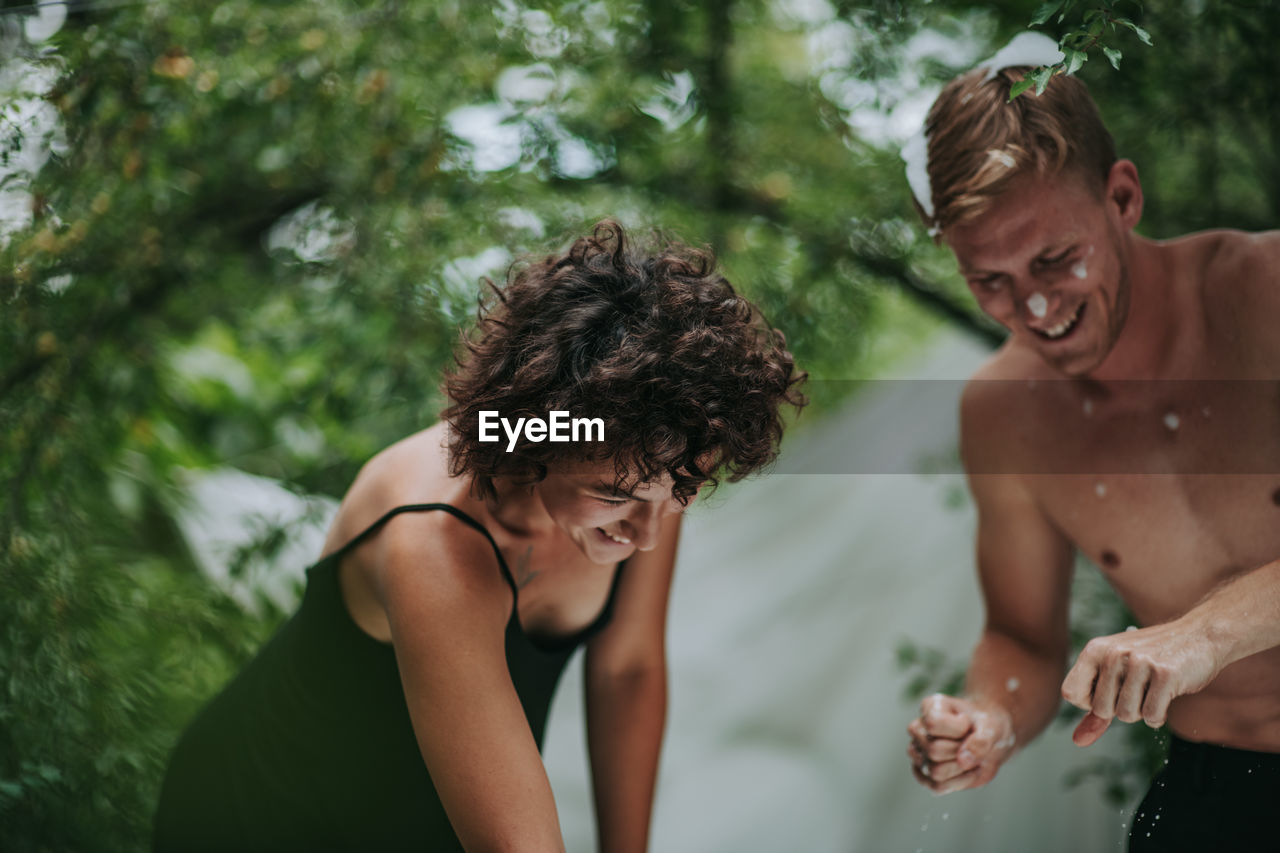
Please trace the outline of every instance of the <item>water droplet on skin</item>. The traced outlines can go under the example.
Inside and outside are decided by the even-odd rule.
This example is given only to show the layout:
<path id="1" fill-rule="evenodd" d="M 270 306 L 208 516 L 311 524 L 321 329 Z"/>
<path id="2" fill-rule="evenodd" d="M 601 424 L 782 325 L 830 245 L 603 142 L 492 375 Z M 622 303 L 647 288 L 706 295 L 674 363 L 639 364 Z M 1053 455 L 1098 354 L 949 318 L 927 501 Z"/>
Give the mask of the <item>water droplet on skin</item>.
<path id="1" fill-rule="evenodd" d="M 1125 631 L 1127 632 L 1136 631 L 1138 630 L 1137 626 L 1134 625 L 1130 625 L 1126 627 Z"/>
<path id="2" fill-rule="evenodd" d="M 1180 418 L 1176 413 L 1168 412 L 1163 416 L 1163 422 L 1166 428 L 1171 431 L 1176 431 L 1180 425 Z"/>
<path id="3" fill-rule="evenodd" d="M 1036 292 L 1031 295 L 1026 301 L 1026 305 L 1031 314 L 1038 319 L 1042 319 L 1047 315 L 1048 303 L 1047 299 L 1043 294 Z"/>
<path id="4" fill-rule="evenodd" d="M 1201 409 L 1201 413 L 1203 417 L 1207 419 L 1211 417 L 1211 411 L 1210 407 L 1206 406 Z"/>
<path id="5" fill-rule="evenodd" d="M 1094 407 L 1092 399 L 1085 399 L 1083 403 L 1083 411 L 1086 416 L 1091 416 Z"/>
<path id="6" fill-rule="evenodd" d="M 1072 266 L 1072 274 L 1079 279 L 1085 279 L 1088 274 L 1087 265 L 1083 259 Z"/>
<path id="7" fill-rule="evenodd" d="M 1095 486 L 1095 491 L 1096 495 L 1100 498 L 1105 497 L 1107 491 L 1107 487 L 1105 483 L 1097 483 Z"/>
<path id="8" fill-rule="evenodd" d="M 1019 679 L 1015 677 L 1010 677 L 1006 683 L 1006 689 L 1010 692 L 1015 692 L 1020 688 L 1020 683 Z"/>

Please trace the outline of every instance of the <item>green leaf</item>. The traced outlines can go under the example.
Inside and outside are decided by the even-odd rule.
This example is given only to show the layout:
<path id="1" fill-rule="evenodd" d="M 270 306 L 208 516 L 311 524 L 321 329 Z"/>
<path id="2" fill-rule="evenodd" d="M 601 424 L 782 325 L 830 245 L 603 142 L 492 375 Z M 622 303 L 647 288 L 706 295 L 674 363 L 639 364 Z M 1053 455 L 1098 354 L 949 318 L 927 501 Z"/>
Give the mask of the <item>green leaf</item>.
<path id="1" fill-rule="evenodd" d="M 1153 44 L 1149 33 L 1143 28 L 1139 26 L 1131 20 L 1125 17 L 1117 17 L 1115 20 L 1116 23 L 1132 30 L 1142 42 L 1149 46 Z"/>
<path id="2" fill-rule="evenodd" d="M 1101 49 L 1112 65 L 1114 69 L 1119 70 L 1119 66 L 1122 55 L 1120 50 L 1103 46 Z"/>
<path id="3" fill-rule="evenodd" d="M 1084 50 L 1064 49 L 1065 58 L 1064 61 L 1066 68 L 1064 73 L 1068 76 L 1075 74 L 1079 69 L 1087 60 L 1087 54 Z"/>
<path id="4" fill-rule="evenodd" d="M 1043 66 L 1030 73 L 1028 76 L 1033 82 L 1037 96 L 1043 94 L 1048 83 L 1054 72 L 1054 66 Z"/>
<path id="5" fill-rule="evenodd" d="M 1048 2 L 1043 2 L 1033 15 L 1031 22 L 1031 26 L 1036 26 L 1044 24 L 1054 13 L 1059 11 L 1063 4 L 1063 0 L 1048 0 Z"/>
<path id="6" fill-rule="evenodd" d="M 1034 84 L 1033 80 L 1028 77 L 1015 83 L 1011 86 L 1009 98 L 1008 99 L 1010 102 L 1028 89 Z"/>

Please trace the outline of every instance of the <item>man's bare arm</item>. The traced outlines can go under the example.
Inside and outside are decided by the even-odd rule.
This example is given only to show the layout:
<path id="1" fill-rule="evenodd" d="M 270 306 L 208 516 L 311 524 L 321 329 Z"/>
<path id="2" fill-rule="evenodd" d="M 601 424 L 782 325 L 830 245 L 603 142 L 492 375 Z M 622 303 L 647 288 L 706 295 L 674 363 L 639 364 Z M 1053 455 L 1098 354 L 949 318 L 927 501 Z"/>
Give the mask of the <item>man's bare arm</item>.
<path id="1" fill-rule="evenodd" d="M 1090 712 L 1077 728 L 1072 738 L 1083 747 L 1098 740 L 1113 718 L 1132 723 L 1141 720 L 1156 728 L 1164 724 L 1172 699 L 1203 689 L 1228 665 L 1249 656 L 1280 645 L 1280 559 L 1236 577 L 1218 587 L 1184 615 L 1167 623 L 1094 639 L 1082 651 L 1063 684 L 1061 693 L 1068 702 Z"/>
<path id="2" fill-rule="evenodd" d="M 1022 474 L 973 474 L 968 481 L 978 510 L 977 560 L 987 615 L 986 624 L 972 658 L 963 697 L 928 697 L 922 704 L 920 717 L 908 727 L 913 740 L 909 752 L 918 781 L 939 793 L 986 784 L 1012 753 L 1042 730 L 1056 713 L 1069 638 L 1067 621 L 1072 557 L 1071 545 L 1044 514 Z M 965 464 L 978 471 L 1010 466 L 991 465 L 985 455 L 1008 451 L 1009 447 L 983 413 L 984 406 L 968 392 L 962 418 Z"/>

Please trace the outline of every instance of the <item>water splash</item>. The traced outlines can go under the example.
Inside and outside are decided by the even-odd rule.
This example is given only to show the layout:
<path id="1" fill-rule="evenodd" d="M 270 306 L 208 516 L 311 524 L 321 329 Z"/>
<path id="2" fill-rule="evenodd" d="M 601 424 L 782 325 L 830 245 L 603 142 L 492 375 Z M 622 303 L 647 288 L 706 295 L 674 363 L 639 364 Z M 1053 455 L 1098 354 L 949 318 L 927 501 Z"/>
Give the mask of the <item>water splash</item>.
<path id="1" fill-rule="evenodd" d="M 998 161 L 1007 168 L 1011 169 L 1016 167 L 1016 160 L 1009 154 L 1003 150 L 991 149 L 986 152 L 989 159 L 994 159 Z"/>
<path id="2" fill-rule="evenodd" d="M 1048 307 L 1048 299 L 1041 293 L 1035 291 L 1026 301 L 1026 305 L 1031 314 L 1038 319 L 1042 319 L 1046 316 Z"/>
<path id="3" fill-rule="evenodd" d="M 1071 271 L 1076 278 L 1082 280 L 1086 278 L 1088 274 L 1087 260 L 1094 254 L 1094 247 L 1090 244 L 1084 256 L 1072 266 Z"/>

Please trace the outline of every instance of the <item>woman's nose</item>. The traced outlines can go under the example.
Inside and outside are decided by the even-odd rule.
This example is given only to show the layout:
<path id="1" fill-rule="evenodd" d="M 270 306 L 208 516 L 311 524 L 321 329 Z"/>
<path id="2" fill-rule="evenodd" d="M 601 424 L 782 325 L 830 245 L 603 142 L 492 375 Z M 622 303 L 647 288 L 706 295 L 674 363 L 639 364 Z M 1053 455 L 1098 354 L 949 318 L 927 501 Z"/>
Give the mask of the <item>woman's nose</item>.
<path id="1" fill-rule="evenodd" d="M 644 551 L 651 550 L 656 546 L 662 518 L 664 514 L 662 504 L 654 503 L 645 503 L 638 507 L 636 512 L 628 520 L 633 532 L 631 538 L 638 550 Z"/>

